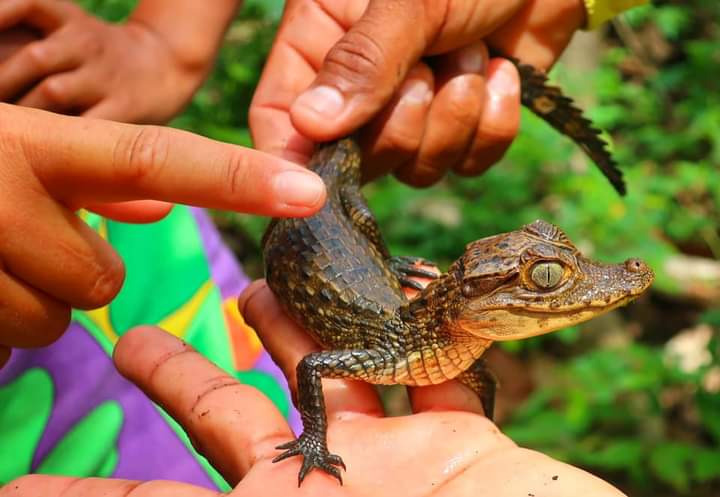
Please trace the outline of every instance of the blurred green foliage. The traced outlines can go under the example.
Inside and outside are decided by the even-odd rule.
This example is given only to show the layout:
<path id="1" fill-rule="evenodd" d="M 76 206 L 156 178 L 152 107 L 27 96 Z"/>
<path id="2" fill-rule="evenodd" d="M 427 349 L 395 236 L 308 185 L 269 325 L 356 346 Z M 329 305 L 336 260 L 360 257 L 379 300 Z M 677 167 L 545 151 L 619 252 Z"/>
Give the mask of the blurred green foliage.
<path id="1" fill-rule="evenodd" d="M 523 115 L 522 131 L 504 160 L 478 179 L 449 178 L 429 190 L 413 190 L 388 177 L 366 187 L 366 192 L 393 253 L 419 255 L 446 265 L 459 255 L 467 242 L 542 218 L 562 226 L 585 253 L 602 260 L 617 261 L 632 256 L 645 258 L 658 273 L 652 296 L 610 317 L 545 337 L 503 345 L 503 350 L 527 365 L 527 372 L 510 371 L 510 375 L 531 375 L 536 388 L 505 423 L 504 429 L 519 443 L 592 470 L 634 495 L 719 495 L 720 485 L 720 282 L 693 273 L 717 270 L 720 246 L 720 3 L 713 0 L 676 0 L 630 11 L 605 29 L 598 53 L 594 71 L 574 71 L 572 59 L 560 63 L 551 75 L 569 94 L 588 104 L 590 116 L 613 137 L 614 152 L 626 175 L 629 193 L 625 199 L 617 196 L 603 177 L 572 144 L 529 113 Z M 281 0 L 248 2 L 231 28 L 212 74 L 189 107 L 173 124 L 225 141 L 248 144 L 247 110 L 282 7 Z M 258 268 L 258 242 L 266 220 L 220 213 L 216 216 L 248 268 Z M 80 3 L 111 20 L 122 20 L 132 6 L 133 0 L 85 0 Z"/>

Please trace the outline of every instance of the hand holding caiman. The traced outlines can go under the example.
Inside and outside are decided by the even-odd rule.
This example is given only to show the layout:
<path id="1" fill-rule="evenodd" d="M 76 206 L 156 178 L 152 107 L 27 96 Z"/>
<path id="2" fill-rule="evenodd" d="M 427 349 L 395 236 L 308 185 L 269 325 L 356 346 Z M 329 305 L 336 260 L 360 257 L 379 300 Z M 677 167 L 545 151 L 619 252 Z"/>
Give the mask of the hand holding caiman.
<path id="1" fill-rule="evenodd" d="M 307 355 L 297 366 L 297 401 L 304 429 L 300 437 L 277 448 L 286 450 L 274 462 L 297 455 L 304 457 L 299 476 L 299 484 L 310 470 L 317 467 L 341 480 L 339 468 L 345 466 L 340 456 L 329 453 L 326 440 L 327 422 L 320 378 L 358 379 L 377 384 L 430 385 L 456 378 L 478 393 L 487 415 L 492 418 L 495 383 L 479 359 L 493 341 L 518 339 L 542 334 L 588 320 L 628 302 L 650 287 L 654 273 L 640 260 L 632 259 L 617 265 L 600 264 L 584 257 L 559 228 L 540 220 L 514 231 L 469 243 L 464 254 L 410 301 L 405 296 L 401 287 L 411 285 L 410 275 L 428 275 L 414 265 L 416 258 L 390 257 L 376 223 L 360 191 L 360 153 L 356 143 L 350 138 L 319 147 L 308 166 L 322 177 L 327 187 L 327 203 L 316 215 L 306 218 L 273 220 L 262 238 L 267 282 L 288 314 L 311 334 L 325 350 Z M 598 144 L 589 145 L 581 137 L 600 138 L 567 99 L 558 94 L 551 98 L 542 78 L 540 88 L 523 89 L 523 95 L 533 95 L 533 102 L 547 105 L 543 117 L 584 144 L 585 150 L 598 151 Z M 548 103 L 555 102 L 563 112 L 557 114 Z M 571 119 L 563 125 L 557 115 Z M 523 83 L 533 85 L 533 81 L 524 76 Z"/>

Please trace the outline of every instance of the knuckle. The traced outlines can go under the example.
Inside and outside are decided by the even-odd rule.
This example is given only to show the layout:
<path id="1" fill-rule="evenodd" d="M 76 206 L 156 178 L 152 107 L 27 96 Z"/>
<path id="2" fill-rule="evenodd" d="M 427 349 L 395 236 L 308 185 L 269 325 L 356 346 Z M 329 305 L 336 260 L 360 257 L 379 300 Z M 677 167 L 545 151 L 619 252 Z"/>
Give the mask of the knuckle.
<path id="1" fill-rule="evenodd" d="M 421 134 L 416 133 L 404 126 L 388 126 L 382 138 L 384 148 L 404 154 L 412 154 L 419 150 L 422 140 Z"/>
<path id="2" fill-rule="evenodd" d="M 38 90 L 44 99 L 54 104 L 63 105 L 67 102 L 67 92 L 65 86 L 59 78 L 48 78 L 38 86 Z"/>
<path id="3" fill-rule="evenodd" d="M 508 147 L 512 142 L 516 136 L 519 130 L 519 126 L 509 125 L 501 125 L 498 123 L 481 123 L 477 131 L 476 140 L 482 144 L 482 149 L 487 149 L 503 147 Z"/>
<path id="4" fill-rule="evenodd" d="M 90 277 L 90 286 L 84 298 L 84 307 L 91 309 L 98 308 L 108 304 L 117 294 L 121 288 L 123 284 L 125 276 L 125 269 L 121 259 L 115 255 L 109 262 L 101 265 L 97 265 L 91 270 L 88 273 Z"/>
<path id="5" fill-rule="evenodd" d="M 169 150 L 169 140 L 165 131 L 157 126 L 140 126 L 131 128 L 117 143 L 113 156 L 114 171 L 117 179 L 124 183 L 141 184 L 151 179 L 157 171 L 163 168 L 167 161 Z"/>
<path id="6" fill-rule="evenodd" d="M 48 43 L 42 41 L 29 43 L 25 49 L 25 56 L 29 64 L 31 64 L 36 70 L 44 72 L 50 70 L 51 60 L 51 52 Z"/>
<path id="7" fill-rule="evenodd" d="M 211 411 L 215 416 L 229 413 L 224 409 L 215 409 L 223 404 L 222 400 L 226 398 L 226 392 L 238 390 L 243 390 L 249 387 L 240 384 L 232 377 L 226 374 L 220 374 L 205 380 L 200 387 L 195 398 L 190 407 L 190 412 L 194 415 L 195 421 L 202 423 L 206 420 L 207 416 Z"/>
<path id="8" fill-rule="evenodd" d="M 481 91 L 468 79 L 480 79 L 473 75 L 464 75 L 457 78 L 454 78 L 448 86 L 448 90 L 445 106 L 446 112 L 451 119 L 464 128 L 469 128 L 473 130 L 477 127 L 480 119 L 482 106 Z"/>
<path id="9" fill-rule="evenodd" d="M 249 157 L 244 153 L 239 150 L 234 150 L 228 157 L 223 165 L 223 173 L 225 188 L 224 190 L 230 199 L 236 199 L 240 193 L 244 191 L 246 188 L 250 167 Z"/>
<path id="10" fill-rule="evenodd" d="M 43 316 L 45 319 L 40 323 L 38 323 L 38 329 L 42 331 L 37 334 L 38 340 L 36 345 L 42 347 L 50 345 L 59 339 L 67 329 L 70 323 L 71 317 L 71 307 L 66 305 L 59 305 L 50 313 L 50 317 Z"/>
<path id="11" fill-rule="evenodd" d="M 378 80 L 384 73 L 383 68 L 386 64 L 387 56 L 384 49 L 371 37 L 362 30 L 362 24 L 368 20 L 360 20 L 354 29 L 348 32 L 328 53 L 325 59 L 325 66 L 329 72 L 340 79 L 338 86 L 341 91 L 354 91 L 367 92 L 375 88 Z M 350 86 L 344 88 L 343 85 Z"/>
<path id="12" fill-rule="evenodd" d="M 52 300 L 32 298 L 31 300 L 23 299 L 10 304 L 0 305 L 0 325 L 11 338 L 9 346 L 28 347 L 43 347 L 52 344 L 66 331 L 71 319 L 71 306 Z"/>
<path id="13" fill-rule="evenodd" d="M 401 181 L 415 188 L 424 188 L 432 185 L 441 179 L 444 176 L 445 170 L 424 162 L 419 162 L 409 169 L 403 169 L 396 172 L 396 177 Z"/>
<path id="14" fill-rule="evenodd" d="M 248 121 L 249 127 L 251 131 L 256 128 L 260 126 L 265 125 L 268 120 L 267 114 L 263 108 L 256 102 L 257 98 L 258 97 L 254 97 L 249 108 L 248 113 Z"/>

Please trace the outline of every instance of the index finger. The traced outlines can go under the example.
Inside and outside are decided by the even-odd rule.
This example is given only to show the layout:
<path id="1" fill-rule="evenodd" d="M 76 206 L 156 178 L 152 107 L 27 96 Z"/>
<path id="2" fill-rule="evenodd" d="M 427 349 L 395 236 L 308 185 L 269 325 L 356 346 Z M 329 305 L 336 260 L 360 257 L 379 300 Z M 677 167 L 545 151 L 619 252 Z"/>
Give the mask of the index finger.
<path id="1" fill-rule="evenodd" d="M 113 355 L 118 370 L 173 416 L 188 433 L 196 449 L 206 457 L 231 485 L 237 483 L 262 458 L 268 465 L 275 454 L 275 446 L 292 438 L 292 433 L 285 419 L 270 400 L 254 387 L 243 385 L 195 351 L 184 342 L 157 328 L 141 327 L 126 333 L 118 342 Z"/>
<path id="2" fill-rule="evenodd" d="M 43 185 L 55 197 L 73 206 L 82 206 L 93 203 L 147 199 L 276 216 L 301 216 L 313 214 L 325 201 L 325 186 L 318 176 L 300 166 L 255 150 L 211 140 L 188 132 L 156 126 L 140 126 L 86 118 L 62 116 L 42 111 L 3 105 L 0 109 L 8 121 L 23 124 L 8 130 L 18 129 L 25 153 Z"/>

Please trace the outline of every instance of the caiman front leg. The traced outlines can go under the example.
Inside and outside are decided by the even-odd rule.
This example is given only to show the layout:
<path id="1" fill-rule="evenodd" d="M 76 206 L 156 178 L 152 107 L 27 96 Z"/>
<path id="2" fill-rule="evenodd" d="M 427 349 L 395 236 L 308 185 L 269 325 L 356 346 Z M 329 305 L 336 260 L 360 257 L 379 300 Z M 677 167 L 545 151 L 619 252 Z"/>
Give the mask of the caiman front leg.
<path id="1" fill-rule="evenodd" d="M 346 468 L 341 457 L 330 453 L 327 447 L 327 419 L 321 381 L 322 378 L 348 378 L 369 380 L 379 374 L 392 359 L 388 353 L 370 349 L 366 350 L 357 350 L 327 351 L 313 353 L 305 356 L 297 366 L 297 402 L 303 425 L 303 432 L 297 439 L 276 447 L 285 451 L 272 460 L 278 462 L 298 454 L 304 458 L 298 476 L 298 487 L 311 469 L 318 468 L 335 477 L 342 483 L 342 478 L 338 467 Z"/>
<path id="2" fill-rule="evenodd" d="M 423 290 L 425 286 L 417 281 L 410 278 L 417 277 L 431 279 L 436 279 L 440 273 L 439 271 L 432 271 L 425 269 L 419 266 L 429 266 L 437 268 L 437 264 L 419 257 L 407 256 L 393 256 L 388 259 L 388 264 L 391 270 L 398 279 L 402 287 L 414 289 L 419 291 Z"/>
<path id="3" fill-rule="evenodd" d="M 476 393 L 480 399 L 485 415 L 488 419 L 493 420 L 494 413 L 495 395 L 498 383 L 496 377 L 487 366 L 484 359 L 478 359 L 465 371 L 458 376 L 457 379 Z"/>

